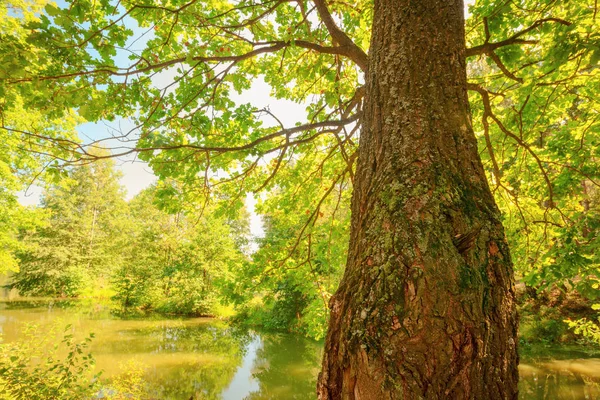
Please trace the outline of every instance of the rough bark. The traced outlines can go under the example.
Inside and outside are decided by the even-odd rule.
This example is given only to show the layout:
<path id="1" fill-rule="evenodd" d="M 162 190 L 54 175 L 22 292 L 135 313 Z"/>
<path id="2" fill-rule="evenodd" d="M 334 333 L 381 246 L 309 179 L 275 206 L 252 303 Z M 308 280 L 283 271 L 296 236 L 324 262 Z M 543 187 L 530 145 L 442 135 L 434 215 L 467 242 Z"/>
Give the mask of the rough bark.
<path id="1" fill-rule="evenodd" d="M 512 265 L 499 214 L 485 177 L 470 120 L 466 82 L 463 4 L 461 0 L 375 0 L 374 21 L 366 84 L 367 90 L 352 206 L 351 236 L 346 271 L 339 289 L 330 302 L 331 315 L 322 368 L 317 389 L 319 399 L 517 399 L 517 328 Z"/>

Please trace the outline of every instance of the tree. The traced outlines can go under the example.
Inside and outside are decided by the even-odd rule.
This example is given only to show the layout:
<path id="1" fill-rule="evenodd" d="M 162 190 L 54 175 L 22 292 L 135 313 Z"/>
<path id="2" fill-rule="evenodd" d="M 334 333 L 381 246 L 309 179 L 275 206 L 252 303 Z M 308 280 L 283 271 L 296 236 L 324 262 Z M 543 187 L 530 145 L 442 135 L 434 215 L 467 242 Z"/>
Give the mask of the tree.
<path id="1" fill-rule="evenodd" d="M 119 266 L 123 259 L 120 249 L 127 243 L 127 239 L 121 234 L 124 217 L 126 211 L 123 191 L 118 180 L 119 174 L 114 169 L 114 160 L 106 159 L 93 164 L 72 169 L 68 175 L 45 191 L 42 198 L 42 207 L 50 214 L 47 226 L 32 230 L 24 230 L 21 236 L 24 247 L 19 253 L 20 269 L 13 277 L 11 285 L 24 294 L 47 295 L 78 295 L 85 289 L 97 289 L 108 284 L 108 278 L 113 270 Z M 100 156 L 108 154 L 105 150 L 96 152 Z"/>
<path id="2" fill-rule="evenodd" d="M 532 284 L 543 285 L 571 266 L 561 280 L 580 275 L 598 281 L 598 263 L 592 249 L 599 243 L 593 219 L 576 200 L 598 181 L 597 118 L 598 45 L 597 7 L 576 2 L 516 1 L 482 1 L 474 7 L 466 35 L 470 46 L 465 50 L 462 2 L 420 1 L 341 2 L 309 1 L 160 1 L 140 3 L 78 0 L 64 8 L 49 6 L 39 22 L 27 25 L 31 32 L 26 43 L 4 34 L 2 46 L 20 45 L 1 84 L 26 92 L 52 93 L 55 101 L 46 107 L 55 115 L 72 108 L 88 120 L 133 118 L 136 128 L 117 136 L 123 143 L 117 155 L 139 154 L 161 176 L 178 180 L 200 197 L 211 197 L 216 188 L 225 200 L 239 207 L 245 193 L 285 189 L 288 202 L 302 201 L 308 212 L 288 253 L 308 247 L 322 207 L 336 187 L 354 185 L 348 269 L 333 302 L 333 315 L 319 388 L 320 397 L 461 397 L 512 398 L 516 396 L 516 319 L 514 314 L 511 263 L 497 211 L 487 185 L 468 114 L 466 88 L 473 92 L 476 128 L 487 171 L 514 238 L 542 231 L 542 237 L 518 241 L 518 252 L 536 255 L 517 259 Z M 307 104 L 305 121 L 287 125 L 269 109 L 239 103 L 233 93 L 250 89 L 258 78 L 265 80 L 276 97 Z M 48 137 L 48 142 L 76 154 L 67 162 L 84 163 L 99 159 L 77 142 Z M 557 239 L 561 245 L 539 257 L 530 250 Z M 586 248 L 584 260 L 559 249 Z M 25 107 L 40 108 L 40 97 L 26 97 Z M 465 80 L 465 58 L 470 60 L 471 83 Z M 147 39 L 138 52 L 133 36 L 141 40 Z M 285 269 L 286 255 L 277 265 Z"/>
<path id="3" fill-rule="evenodd" d="M 318 394 L 321 399 L 357 398 L 380 399 L 422 398 L 472 398 L 511 399 L 517 397 L 517 322 L 512 265 L 501 222 L 480 161 L 471 123 L 467 94 L 463 11 L 461 1 L 427 2 L 380 1 L 375 4 L 369 67 L 366 79 L 366 98 L 352 206 L 351 238 L 345 275 L 330 304 L 332 309 Z"/>
<path id="4" fill-rule="evenodd" d="M 210 315 L 214 313 L 221 287 L 231 273 L 244 259 L 240 249 L 241 244 L 224 218 L 202 209 L 192 202 L 185 203 L 173 197 L 178 191 L 176 185 L 163 182 L 141 191 L 129 204 L 131 222 L 127 245 L 122 254 L 125 260 L 112 276 L 113 285 L 117 292 L 114 298 L 119 301 L 124 309 L 135 306 L 164 312 L 193 315 Z M 241 221 L 237 226 L 239 233 L 243 232 Z"/>

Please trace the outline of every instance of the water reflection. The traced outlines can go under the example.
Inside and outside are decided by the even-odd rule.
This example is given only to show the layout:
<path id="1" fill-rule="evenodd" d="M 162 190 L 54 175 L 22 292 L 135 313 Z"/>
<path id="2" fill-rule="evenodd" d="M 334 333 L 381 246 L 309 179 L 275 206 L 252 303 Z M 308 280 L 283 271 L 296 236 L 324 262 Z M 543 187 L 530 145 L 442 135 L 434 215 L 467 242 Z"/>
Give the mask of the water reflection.
<path id="1" fill-rule="evenodd" d="M 322 345 L 293 335 L 275 335 L 263 335 L 263 346 L 258 349 L 256 361 L 254 367 L 254 376 L 260 383 L 260 390 L 250 394 L 247 398 L 252 400 L 265 399 L 314 399 L 316 395 L 316 380 L 319 370 L 322 351 Z"/>
<path id="2" fill-rule="evenodd" d="M 242 365 L 238 368 L 233 378 L 227 388 L 223 391 L 222 396 L 223 399 L 242 399 L 247 397 L 252 393 L 258 391 L 260 388 L 259 381 L 254 377 L 253 368 L 256 362 L 257 353 L 262 346 L 262 341 L 259 335 L 253 335 L 252 339 L 249 343 L 246 349 L 246 353 L 243 359 Z"/>
<path id="3" fill-rule="evenodd" d="M 109 308 L 101 305 L 41 300 L 33 302 L 0 302 L 0 329 L 5 341 L 17 340 L 23 323 L 34 322 L 42 326 L 60 320 L 61 325 L 72 324 L 81 337 L 90 332 L 97 334 L 91 348 L 98 366 L 109 381 L 123 373 L 121 366 L 133 359 L 145 367 L 144 379 L 148 382 L 152 399 L 223 399 L 227 400 L 250 399 L 315 399 L 315 389 L 323 345 L 294 335 L 258 333 L 235 329 L 220 321 L 205 318 L 185 319 L 169 319 L 154 316 L 142 319 L 125 319 L 112 316 Z M 564 350 L 553 348 L 524 348 L 520 370 L 521 377 L 520 391 L 522 399 L 574 399 L 600 399 L 600 359 L 597 355 L 572 349 Z"/>
<path id="4" fill-rule="evenodd" d="M 520 398 L 527 399 L 552 400 L 557 399 L 572 400 L 591 399 L 589 400 L 600 399 L 600 359 L 597 350 L 593 349 L 586 351 L 585 347 L 575 348 L 550 348 L 545 345 L 532 348 L 524 348 L 522 352 L 522 361 L 519 369 L 520 373 Z"/>

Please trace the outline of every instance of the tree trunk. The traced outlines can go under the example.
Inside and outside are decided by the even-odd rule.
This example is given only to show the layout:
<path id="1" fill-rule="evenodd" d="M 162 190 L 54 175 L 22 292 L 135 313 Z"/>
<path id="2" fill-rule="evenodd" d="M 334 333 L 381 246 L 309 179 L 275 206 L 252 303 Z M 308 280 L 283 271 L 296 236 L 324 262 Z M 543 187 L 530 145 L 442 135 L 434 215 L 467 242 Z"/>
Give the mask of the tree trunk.
<path id="1" fill-rule="evenodd" d="M 331 315 L 318 391 L 319 399 L 517 399 L 517 328 L 512 265 L 499 214 L 485 177 L 470 120 L 466 82 L 463 3 L 459 0 L 375 0 L 373 31 L 366 85 L 367 92 L 352 205 L 351 236 L 346 271 L 340 287 L 330 303 Z"/>

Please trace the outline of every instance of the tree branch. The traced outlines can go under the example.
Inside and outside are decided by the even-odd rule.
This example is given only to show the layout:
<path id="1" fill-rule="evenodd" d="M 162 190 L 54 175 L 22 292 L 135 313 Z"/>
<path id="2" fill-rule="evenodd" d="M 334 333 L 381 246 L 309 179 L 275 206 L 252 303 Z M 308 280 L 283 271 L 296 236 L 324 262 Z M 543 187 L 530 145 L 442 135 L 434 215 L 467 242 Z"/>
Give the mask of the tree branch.
<path id="1" fill-rule="evenodd" d="M 550 208 L 554 208 L 555 204 L 553 200 L 553 187 L 542 161 L 537 154 L 533 151 L 529 145 L 516 135 L 505 127 L 492 111 L 489 94 L 485 89 L 478 85 L 470 83 L 468 83 L 468 89 L 478 92 L 482 97 L 484 108 L 484 112 L 493 120 L 503 133 L 514 140 L 530 154 L 535 160 L 546 183 L 548 190 Z"/>
<path id="2" fill-rule="evenodd" d="M 331 127 L 340 128 L 345 125 L 357 121 L 360 116 L 359 112 L 346 119 L 338 120 L 330 120 L 297 126 L 292 128 L 283 129 L 264 136 L 242 145 L 226 147 L 222 146 L 205 146 L 190 144 L 179 144 L 138 148 L 140 147 L 129 148 L 118 153 L 106 155 L 98 155 L 89 153 L 85 147 L 94 147 L 97 142 L 93 142 L 85 146 L 69 140 L 59 138 L 55 138 L 30 132 L 19 131 L 3 126 L 0 128 L 10 131 L 16 132 L 52 143 L 64 143 L 69 144 L 71 152 L 78 155 L 76 162 L 85 162 L 91 160 L 97 160 L 107 158 L 116 158 L 135 153 L 169 150 L 188 149 L 205 152 L 220 153 L 242 151 L 251 149 L 263 142 L 282 136 L 289 137 L 294 134 L 315 129 Z M 292 142 L 286 139 L 286 144 L 282 146 L 278 146 L 268 151 L 275 151 L 291 145 L 301 144 L 314 139 L 315 135 L 307 139 L 299 139 Z M 66 163 L 72 164 L 75 162 L 65 159 L 60 160 Z M 331 130 L 326 130 L 320 133 L 323 133 Z"/>
<path id="3" fill-rule="evenodd" d="M 130 76 L 165 68 L 180 63 L 184 62 L 189 59 L 185 57 L 178 58 L 146 66 L 132 71 L 128 69 L 120 73 L 118 68 L 111 68 L 109 67 L 98 69 L 51 76 L 43 76 L 13 80 L 8 82 L 14 84 L 14 83 L 29 82 L 35 80 L 53 80 L 106 73 L 113 76 Z M 228 62 L 230 61 L 237 62 L 254 57 L 261 54 L 275 52 L 289 45 L 289 43 L 283 42 L 274 42 L 269 46 L 256 49 L 242 55 L 218 56 L 207 56 L 209 57 L 200 56 L 192 57 L 191 60 L 199 62 Z"/>
<path id="4" fill-rule="evenodd" d="M 572 23 L 562 19 L 556 18 L 544 18 L 535 22 L 530 26 L 516 33 L 512 36 L 502 41 L 493 43 L 488 42 L 489 37 L 486 37 L 486 40 L 484 44 L 470 48 L 466 50 L 466 57 L 471 57 L 471 56 L 487 54 L 488 55 L 497 49 L 501 47 L 517 44 L 536 44 L 538 41 L 520 39 L 520 37 L 530 32 L 545 23 L 550 22 L 558 23 L 569 27 Z"/>
<path id="5" fill-rule="evenodd" d="M 352 41 L 349 36 L 338 27 L 332 17 L 324 0 L 314 0 L 319 16 L 325 25 L 332 38 L 340 47 L 345 49 L 346 55 L 357 64 L 362 71 L 366 72 L 368 68 L 368 56 L 361 48 Z"/>

